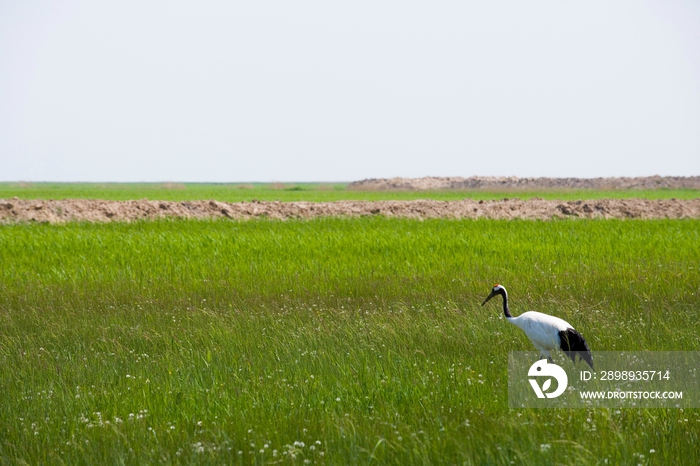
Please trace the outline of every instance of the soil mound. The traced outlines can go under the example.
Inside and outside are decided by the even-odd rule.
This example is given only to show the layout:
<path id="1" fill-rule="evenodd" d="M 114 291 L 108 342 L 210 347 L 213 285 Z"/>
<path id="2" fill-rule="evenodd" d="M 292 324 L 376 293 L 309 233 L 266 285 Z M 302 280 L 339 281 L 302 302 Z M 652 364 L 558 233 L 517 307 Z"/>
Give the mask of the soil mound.
<path id="1" fill-rule="evenodd" d="M 508 199 L 497 201 L 479 201 L 468 199 L 457 201 L 418 200 L 408 201 L 343 201 L 319 203 L 309 202 L 252 202 L 230 203 L 214 201 L 196 201 L 174 202 L 141 200 L 117 201 L 73 199 L 63 200 L 23 200 L 14 198 L 7 200 L 0 199 L 0 223 L 35 222 L 61 223 L 71 221 L 106 222 L 174 218 L 201 219 L 228 218 L 241 220 L 255 218 L 288 219 L 343 216 L 356 217 L 378 215 L 419 219 L 438 218 L 545 219 L 568 218 L 633 218 L 646 219 L 669 218 L 700 218 L 700 199 L 686 200 L 608 199 L 584 201 L 552 201 L 535 198 L 530 200 Z"/>
<path id="2" fill-rule="evenodd" d="M 347 189 L 362 190 L 470 190 L 478 189 L 506 190 L 567 189 L 590 189 L 603 190 L 626 189 L 657 189 L 661 188 L 674 189 L 700 189 L 700 176 L 688 177 L 670 177 L 652 176 L 650 177 L 589 178 L 530 178 L 508 177 L 434 177 L 412 178 L 368 179 L 354 182 L 349 184 Z"/>

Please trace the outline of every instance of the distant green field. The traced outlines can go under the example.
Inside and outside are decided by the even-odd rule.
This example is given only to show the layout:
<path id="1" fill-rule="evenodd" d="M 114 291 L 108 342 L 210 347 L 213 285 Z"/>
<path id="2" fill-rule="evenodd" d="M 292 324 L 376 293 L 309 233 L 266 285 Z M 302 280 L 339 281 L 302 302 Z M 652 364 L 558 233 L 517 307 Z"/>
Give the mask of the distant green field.
<path id="1" fill-rule="evenodd" d="M 700 350 L 700 220 L 539 222 L 535 221 L 359 219 L 326 219 L 307 221 L 165 221 L 100 224 L 96 223 L 0 225 L 0 463 L 5 464 L 604 464 L 700 464 L 700 411 L 695 409 L 606 409 L 540 410 L 507 408 L 507 352 L 533 349 L 523 333 L 503 319 L 499 306 L 479 306 L 495 281 L 509 287 L 514 315 L 533 308 L 571 321 L 587 338 L 593 350 Z"/>
<path id="2" fill-rule="evenodd" d="M 363 191 L 347 190 L 347 183 L 234 183 L 226 184 L 204 183 L 6 183 L 0 183 L 0 198 L 49 199 L 83 198 L 117 200 L 144 199 L 177 201 L 211 199 L 228 202 L 237 202 L 257 200 L 266 201 L 303 201 L 322 202 L 342 200 L 407 200 L 420 199 L 457 200 L 468 198 L 483 200 L 519 197 L 523 199 L 535 198 L 566 200 L 611 198 L 684 199 L 700 198 L 700 191 L 691 189 L 625 190 L 600 191 L 594 190 L 536 190 L 519 191 L 515 190 L 493 191 L 480 190 L 464 191 Z"/>

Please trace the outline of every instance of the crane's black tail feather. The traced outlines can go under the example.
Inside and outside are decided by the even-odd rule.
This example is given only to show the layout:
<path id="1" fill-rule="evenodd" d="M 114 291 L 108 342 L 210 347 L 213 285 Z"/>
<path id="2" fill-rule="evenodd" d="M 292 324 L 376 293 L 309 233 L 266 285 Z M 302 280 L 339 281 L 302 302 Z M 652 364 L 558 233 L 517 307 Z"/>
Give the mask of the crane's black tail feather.
<path id="1" fill-rule="evenodd" d="M 582 335 L 572 328 L 559 332 L 561 344 L 561 350 L 565 352 L 575 364 L 577 354 L 581 360 L 582 359 L 587 362 L 589 366 L 593 369 L 593 361 L 589 346 Z"/>

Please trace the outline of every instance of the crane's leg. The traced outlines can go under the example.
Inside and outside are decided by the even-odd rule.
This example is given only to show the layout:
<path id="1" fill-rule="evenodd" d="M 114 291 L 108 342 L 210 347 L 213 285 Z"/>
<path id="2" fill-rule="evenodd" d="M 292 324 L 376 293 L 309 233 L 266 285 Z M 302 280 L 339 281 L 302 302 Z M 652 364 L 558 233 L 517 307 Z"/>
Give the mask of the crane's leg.
<path id="1" fill-rule="evenodd" d="M 553 363 L 553 359 L 551 357 L 551 352 L 549 351 L 541 351 L 540 354 L 540 358 L 543 359 L 547 359 L 549 363 Z"/>

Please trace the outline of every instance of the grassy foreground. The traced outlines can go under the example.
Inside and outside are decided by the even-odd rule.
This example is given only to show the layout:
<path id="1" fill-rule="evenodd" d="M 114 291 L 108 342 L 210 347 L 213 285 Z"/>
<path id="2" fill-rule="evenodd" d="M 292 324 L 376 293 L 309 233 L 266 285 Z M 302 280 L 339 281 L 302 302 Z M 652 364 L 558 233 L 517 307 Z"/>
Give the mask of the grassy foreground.
<path id="1" fill-rule="evenodd" d="M 7 464 L 597 464 L 700 464 L 700 411 L 687 409 L 611 410 L 542 410 L 507 408 L 507 351 L 532 349 L 524 334 L 501 317 L 499 306 L 479 306 L 495 281 L 508 286 L 515 315 L 531 308 L 555 314 L 575 324 L 595 350 L 700 350 L 699 314 L 700 304 L 700 221 L 422 221 L 370 218 L 278 222 L 166 221 L 125 224 L 4 225 L 0 229 L 0 463 Z"/>
<path id="2" fill-rule="evenodd" d="M 418 199 L 459 200 L 466 198 L 487 200 L 517 197 L 523 199 L 538 197 L 544 199 L 569 200 L 610 198 L 614 199 L 631 198 L 660 199 L 694 199 L 700 197 L 700 191 L 691 189 L 619 190 L 604 191 L 581 189 L 515 190 L 489 191 L 485 190 L 405 191 L 356 191 L 346 189 L 347 183 L 32 183 L 0 182 L 0 199 L 7 199 L 16 196 L 23 199 L 59 199 L 78 198 L 120 200 L 141 199 L 179 201 L 213 199 L 226 202 L 261 201 L 301 201 L 324 202 L 343 200 L 414 200 Z"/>

